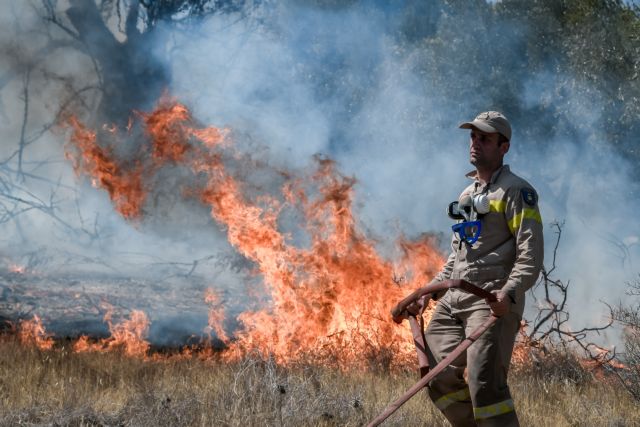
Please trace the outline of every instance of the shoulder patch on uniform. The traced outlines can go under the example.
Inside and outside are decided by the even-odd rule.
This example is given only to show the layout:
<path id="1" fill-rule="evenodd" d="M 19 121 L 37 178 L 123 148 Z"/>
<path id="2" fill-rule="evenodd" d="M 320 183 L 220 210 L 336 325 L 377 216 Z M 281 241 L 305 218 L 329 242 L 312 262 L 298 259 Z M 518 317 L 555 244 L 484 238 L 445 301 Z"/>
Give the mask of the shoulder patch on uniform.
<path id="1" fill-rule="evenodd" d="M 535 206 L 537 203 L 538 198 L 536 193 L 533 189 L 529 188 L 523 188 L 521 191 L 523 199 L 525 203 L 531 206 Z"/>

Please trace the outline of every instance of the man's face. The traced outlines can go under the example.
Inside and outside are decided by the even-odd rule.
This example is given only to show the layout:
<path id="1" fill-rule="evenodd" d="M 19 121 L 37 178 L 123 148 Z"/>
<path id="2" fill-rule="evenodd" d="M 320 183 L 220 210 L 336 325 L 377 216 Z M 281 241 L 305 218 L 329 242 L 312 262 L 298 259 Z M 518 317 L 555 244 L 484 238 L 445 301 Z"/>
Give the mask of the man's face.
<path id="1" fill-rule="evenodd" d="M 502 160 L 509 148 L 509 142 L 505 142 L 499 144 L 499 133 L 487 133 L 476 129 L 472 129 L 470 135 L 470 163 L 479 169 L 496 169 L 502 162 Z"/>

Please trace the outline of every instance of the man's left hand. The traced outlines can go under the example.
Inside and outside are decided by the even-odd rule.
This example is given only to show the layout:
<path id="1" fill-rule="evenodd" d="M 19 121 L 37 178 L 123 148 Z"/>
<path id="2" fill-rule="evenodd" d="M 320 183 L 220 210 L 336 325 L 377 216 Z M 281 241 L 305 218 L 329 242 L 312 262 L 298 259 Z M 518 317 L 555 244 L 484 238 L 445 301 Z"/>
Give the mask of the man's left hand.
<path id="1" fill-rule="evenodd" d="M 402 302 L 396 305 L 391 311 L 392 318 L 394 322 L 398 324 L 402 323 L 403 320 L 407 318 L 408 314 L 406 310 L 406 306 L 402 304 Z"/>
<path id="2" fill-rule="evenodd" d="M 496 295 L 497 301 L 493 302 L 489 302 L 487 301 L 491 309 L 492 314 L 497 317 L 501 317 L 508 313 L 510 308 L 511 303 L 510 299 L 506 293 L 501 291 L 492 291 Z"/>

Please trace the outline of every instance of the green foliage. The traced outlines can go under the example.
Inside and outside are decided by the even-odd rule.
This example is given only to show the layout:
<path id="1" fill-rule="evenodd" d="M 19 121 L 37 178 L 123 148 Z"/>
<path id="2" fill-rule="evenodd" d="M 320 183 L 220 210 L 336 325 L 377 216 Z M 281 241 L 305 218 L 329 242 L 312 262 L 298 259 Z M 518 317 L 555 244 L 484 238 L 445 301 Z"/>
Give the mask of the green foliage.
<path id="1" fill-rule="evenodd" d="M 194 17 L 200 17 L 212 13 L 216 13 L 232 11 L 242 7 L 244 1 L 224 0 L 139 0 L 145 11 L 145 24 L 152 27 L 161 21 L 178 21 Z"/>
<path id="2" fill-rule="evenodd" d="M 555 137 L 568 138 L 589 143 L 599 149 L 608 150 L 601 143 L 606 141 L 622 154 L 640 160 L 636 142 L 640 124 L 640 14 L 637 7 L 627 5 L 619 0 L 503 0 L 494 4 L 478 1 L 447 0 L 438 5 L 438 17 L 435 32 L 417 39 L 413 32 L 419 25 L 405 25 L 404 40 L 419 49 L 420 62 L 417 70 L 425 75 L 425 83 L 431 91 L 463 116 L 491 107 L 507 111 L 520 135 L 543 143 Z M 422 20 L 427 25 L 435 19 L 432 7 L 423 13 L 422 19 L 412 15 L 412 22 Z"/>

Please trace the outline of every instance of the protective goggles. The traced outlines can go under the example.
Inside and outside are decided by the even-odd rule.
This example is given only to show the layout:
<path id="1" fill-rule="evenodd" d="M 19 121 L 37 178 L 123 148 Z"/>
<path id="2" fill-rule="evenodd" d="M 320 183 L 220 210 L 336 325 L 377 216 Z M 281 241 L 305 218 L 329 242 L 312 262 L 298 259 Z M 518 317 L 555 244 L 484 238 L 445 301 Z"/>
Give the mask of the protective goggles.
<path id="1" fill-rule="evenodd" d="M 455 224 L 452 227 L 453 232 L 457 234 L 461 242 L 463 241 L 471 245 L 473 245 L 478 239 L 480 235 L 482 226 L 481 225 L 481 221 L 468 221 Z"/>

